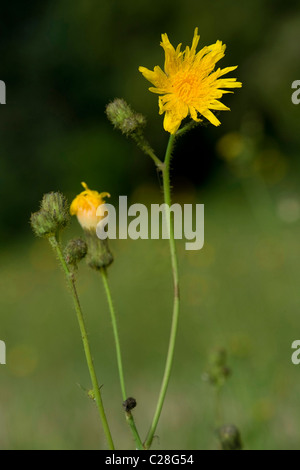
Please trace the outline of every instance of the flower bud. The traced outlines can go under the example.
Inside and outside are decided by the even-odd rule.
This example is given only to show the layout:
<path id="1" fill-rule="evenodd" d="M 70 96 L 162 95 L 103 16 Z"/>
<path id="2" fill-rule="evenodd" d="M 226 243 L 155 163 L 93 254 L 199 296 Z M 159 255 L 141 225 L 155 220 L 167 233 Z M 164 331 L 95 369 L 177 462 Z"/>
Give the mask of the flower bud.
<path id="1" fill-rule="evenodd" d="M 123 407 L 125 411 L 126 412 L 128 413 L 129 412 L 136 407 L 137 403 L 135 399 L 132 397 L 128 397 L 123 403 Z"/>
<path id="2" fill-rule="evenodd" d="M 57 230 L 57 223 L 48 212 L 41 210 L 40 211 L 33 213 L 30 220 L 31 226 L 35 234 L 40 237 L 47 237 L 55 235 L 55 234 Z"/>
<path id="3" fill-rule="evenodd" d="M 68 204 L 66 199 L 61 193 L 57 192 L 52 192 L 44 195 L 41 204 L 41 210 L 31 215 L 31 225 L 36 235 L 42 237 L 52 236 L 61 230 L 66 227 L 70 219 L 68 211 Z"/>
<path id="4" fill-rule="evenodd" d="M 100 193 L 89 189 L 86 183 L 81 183 L 85 190 L 78 195 L 73 201 L 70 208 L 71 215 L 76 215 L 78 220 L 84 231 L 87 245 L 87 253 L 86 260 L 88 265 L 93 269 L 100 270 L 101 268 L 109 266 L 113 261 L 113 257 L 109 249 L 108 240 L 101 240 L 97 237 L 96 230 L 98 223 L 104 218 L 97 215 L 97 208 L 101 205 L 105 203 L 104 198 L 106 197 L 110 197 L 109 193 Z"/>
<path id="5" fill-rule="evenodd" d="M 97 209 L 100 205 L 104 204 L 104 197 L 110 197 L 110 194 L 106 192 L 100 193 L 89 189 L 85 182 L 81 183 L 85 190 L 80 193 L 72 202 L 70 208 L 70 214 L 77 216 L 78 221 L 84 230 L 92 230 L 96 232 L 97 225 L 102 218 L 102 217 L 96 215 Z"/>
<path id="6" fill-rule="evenodd" d="M 85 234 L 87 245 L 87 252 L 86 261 L 89 267 L 96 270 L 100 270 L 102 268 L 107 267 L 112 263 L 114 259 L 112 254 L 109 248 L 108 239 L 102 240 L 98 238 L 95 231 L 91 230 L 85 230 Z"/>
<path id="7" fill-rule="evenodd" d="M 69 241 L 65 249 L 64 253 L 67 264 L 72 266 L 77 267 L 77 263 L 83 259 L 86 256 L 87 252 L 87 245 L 85 241 L 80 238 L 76 239 L 73 239 Z"/>
<path id="8" fill-rule="evenodd" d="M 44 195 L 41 204 L 41 210 L 44 210 L 49 213 L 52 217 L 57 223 L 61 229 L 66 227 L 70 219 L 69 212 L 69 208 L 68 203 L 64 195 L 59 192 L 52 192 Z"/>
<path id="9" fill-rule="evenodd" d="M 88 397 L 94 401 L 95 401 L 95 391 L 93 389 L 89 389 L 87 393 Z"/>
<path id="10" fill-rule="evenodd" d="M 217 431 L 218 436 L 221 443 L 222 450 L 242 450 L 242 443 L 240 433 L 237 427 L 233 425 L 225 425 L 220 428 Z"/>
<path id="11" fill-rule="evenodd" d="M 116 128 L 118 128 L 123 133 L 127 135 L 131 135 L 142 129 L 145 125 L 146 121 L 145 117 L 141 114 L 137 113 L 128 105 L 124 99 L 117 98 L 106 106 L 106 113 L 108 118 Z"/>

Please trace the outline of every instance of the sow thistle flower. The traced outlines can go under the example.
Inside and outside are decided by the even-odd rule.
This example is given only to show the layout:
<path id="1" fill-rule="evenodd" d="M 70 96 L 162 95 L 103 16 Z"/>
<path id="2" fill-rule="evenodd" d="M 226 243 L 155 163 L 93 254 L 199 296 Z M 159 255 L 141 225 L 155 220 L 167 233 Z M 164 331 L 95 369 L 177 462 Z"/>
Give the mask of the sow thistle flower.
<path id="1" fill-rule="evenodd" d="M 102 219 L 103 217 L 97 215 L 97 209 L 100 205 L 105 204 L 105 198 L 110 197 L 110 193 L 104 192 L 100 193 L 97 191 L 89 189 L 86 183 L 82 182 L 84 189 L 72 202 L 70 208 L 70 215 L 76 215 L 79 222 L 84 231 L 87 245 L 87 254 L 86 258 L 88 265 L 94 269 L 99 270 L 110 265 L 113 261 L 113 257 L 109 249 L 107 240 L 101 240 L 97 237 L 96 230 L 98 224 Z"/>
<path id="2" fill-rule="evenodd" d="M 167 34 L 162 34 L 162 40 L 161 45 L 165 52 L 164 72 L 159 66 L 155 66 L 153 71 L 139 66 L 139 70 L 147 80 L 155 86 L 148 89 L 152 92 L 159 94 L 159 114 L 165 113 L 164 122 L 164 129 L 171 134 L 175 134 L 184 118 L 190 115 L 193 120 L 197 122 L 201 121 L 200 115 L 204 117 L 217 127 L 221 123 L 211 110 L 228 110 L 230 109 L 218 100 L 226 93 L 232 93 L 226 88 L 238 88 L 242 86 L 241 82 L 237 82 L 235 78 L 221 78 L 226 74 L 236 69 L 237 65 L 215 70 L 215 65 L 225 54 L 226 45 L 219 41 L 214 44 L 205 47 L 196 53 L 196 49 L 200 38 L 197 27 L 194 33 L 191 49 L 188 45 L 182 52 L 180 43 L 175 50 L 168 38 Z"/>

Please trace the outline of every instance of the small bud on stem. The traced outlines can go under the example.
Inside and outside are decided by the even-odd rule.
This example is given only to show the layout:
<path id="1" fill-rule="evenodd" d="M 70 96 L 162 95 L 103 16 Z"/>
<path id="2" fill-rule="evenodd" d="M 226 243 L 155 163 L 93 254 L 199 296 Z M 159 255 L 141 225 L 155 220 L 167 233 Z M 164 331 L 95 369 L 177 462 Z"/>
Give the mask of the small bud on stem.
<path id="1" fill-rule="evenodd" d="M 125 411 L 126 412 L 128 413 L 129 412 L 136 407 L 137 403 L 135 399 L 132 397 L 128 397 L 123 403 L 123 407 Z"/>
<path id="2" fill-rule="evenodd" d="M 68 265 L 76 268 L 79 261 L 80 261 L 86 256 L 87 252 L 87 245 L 85 241 L 80 238 L 76 239 L 73 239 L 69 241 L 65 249 L 64 253 L 65 259 Z"/>
<path id="3" fill-rule="evenodd" d="M 233 425 L 225 425 L 220 428 L 217 431 L 218 436 L 222 447 L 222 450 L 242 450 L 242 443 L 240 433 L 237 427 Z"/>
<path id="4" fill-rule="evenodd" d="M 109 248 L 108 240 L 102 240 L 98 238 L 96 232 L 93 230 L 84 230 L 85 235 L 87 244 L 87 251 L 86 262 L 92 269 L 99 270 L 102 268 L 108 267 L 113 261 L 113 256 Z"/>

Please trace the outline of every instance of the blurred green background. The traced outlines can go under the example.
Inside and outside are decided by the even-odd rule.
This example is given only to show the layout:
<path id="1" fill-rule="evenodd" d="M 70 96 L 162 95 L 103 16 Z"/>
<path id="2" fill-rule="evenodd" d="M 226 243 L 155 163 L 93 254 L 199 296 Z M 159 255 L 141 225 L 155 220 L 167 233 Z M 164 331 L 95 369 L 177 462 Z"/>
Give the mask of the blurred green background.
<path id="1" fill-rule="evenodd" d="M 219 115 L 222 126 L 202 125 L 182 138 L 176 148 L 173 163 L 174 202 L 205 203 L 205 246 L 200 252 L 185 252 L 184 241 L 178 243 L 182 296 L 181 319 L 174 370 L 154 445 L 157 449 L 218 449 L 215 433 L 215 402 L 211 385 L 202 380 L 212 349 L 225 347 L 232 374 L 222 392 L 223 421 L 239 426 L 246 449 L 297 449 L 300 435 L 299 367 L 291 363 L 291 343 L 300 336 L 299 297 L 300 206 L 299 121 L 300 107 L 291 103 L 291 82 L 300 79 L 299 55 L 300 7 L 297 1 L 262 0 L 170 1 L 47 0 L 42 1 L 2 3 L 0 19 L 1 78 L 7 85 L 7 104 L 0 107 L 0 185 L 2 196 L 0 227 L 1 246 L 0 337 L 7 345 L 7 366 L 0 365 L 0 448 L 5 449 L 81 449 L 106 448 L 95 408 L 80 387 L 90 387 L 77 323 L 62 275 L 46 241 L 34 239 L 28 222 L 31 212 L 37 210 L 43 193 L 61 189 L 70 200 L 81 190 L 80 181 L 86 181 L 91 188 L 112 193 L 111 202 L 117 204 L 119 195 L 128 195 L 130 201 L 149 204 L 161 201 L 161 191 L 154 165 L 136 146 L 113 129 L 104 114 L 106 104 L 115 97 L 123 97 L 148 119 L 146 134 L 159 155 L 163 154 L 167 140 L 157 108 L 157 97 L 147 91 L 148 84 L 138 71 L 138 66 L 163 65 L 163 50 L 159 46 L 161 33 L 167 32 L 172 43 L 190 45 L 195 27 L 199 27 L 201 47 L 221 39 L 228 47 L 220 66 L 240 65 L 233 75 L 243 82 L 243 88 L 222 99 L 233 111 Z M 146 434 L 154 410 L 164 366 L 172 303 L 172 284 L 167 241 L 123 240 L 110 243 L 116 259 L 109 273 L 121 333 L 128 392 L 139 401 L 134 415 L 142 435 Z M 100 279 L 83 264 L 79 274 L 79 292 L 88 323 L 89 334 L 108 415 L 117 446 L 122 449 L 135 447 L 123 417 L 109 315 Z M 65 238 L 82 234 L 75 219 Z"/>

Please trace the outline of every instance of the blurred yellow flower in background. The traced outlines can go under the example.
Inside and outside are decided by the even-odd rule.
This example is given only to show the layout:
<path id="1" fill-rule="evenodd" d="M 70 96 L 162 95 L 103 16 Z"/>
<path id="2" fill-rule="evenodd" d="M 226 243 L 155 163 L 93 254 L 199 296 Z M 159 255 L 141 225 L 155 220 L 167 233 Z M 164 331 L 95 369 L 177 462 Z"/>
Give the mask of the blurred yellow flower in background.
<path id="1" fill-rule="evenodd" d="M 236 69 L 237 66 L 214 70 L 217 62 L 224 57 L 226 46 L 220 41 L 203 48 L 196 54 L 196 50 L 200 37 L 196 27 L 191 48 L 187 46 L 183 52 L 180 43 L 175 50 L 168 38 L 167 34 L 162 34 L 162 40 L 161 45 L 165 52 L 164 72 L 159 66 L 155 66 L 153 71 L 139 66 L 139 70 L 147 80 L 155 86 L 148 89 L 153 92 L 159 94 L 159 114 L 165 113 L 164 124 L 164 129 L 171 134 L 176 133 L 183 119 L 190 115 L 194 121 L 201 121 L 198 114 L 203 116 L 216 126 L 221 123 L 210 110 L 230 110 L 218 100 L 226 93 L 230 93 L 226 88 L 238 88 L 242 86 L 241 82 L 237 82 L 235 78 L 219 78 Z"/>
<path id="2" fill-rule="evenodd" d="M 106 192 L 99 193 L 96 191 L 89 189 L 86 183 L 82 182 L 81 184 L 85 189 L 75 198 L 71 204 L 70 209 L 70 215 L 76 215 L 79 222 L 83 229 L 87 230 L 91 230 L 96 229 L 97 225 L 101 219 L 101 217 L 96 215 L 97 208 L 101 205 L 105 203 L 104 197 L 110 197 L 110 194 Z"/>

